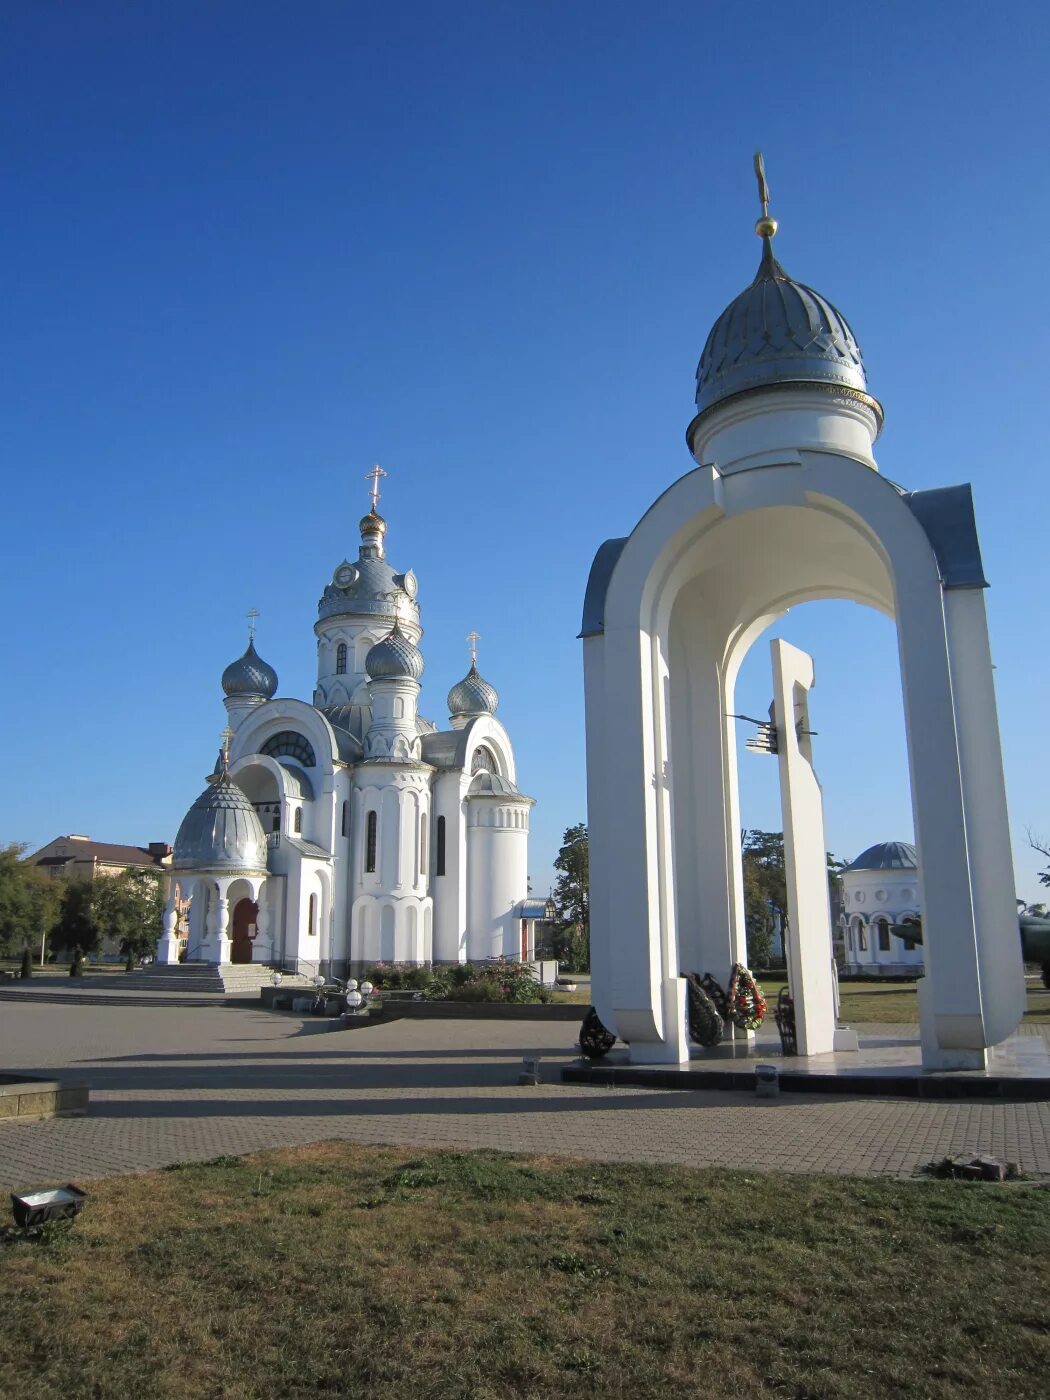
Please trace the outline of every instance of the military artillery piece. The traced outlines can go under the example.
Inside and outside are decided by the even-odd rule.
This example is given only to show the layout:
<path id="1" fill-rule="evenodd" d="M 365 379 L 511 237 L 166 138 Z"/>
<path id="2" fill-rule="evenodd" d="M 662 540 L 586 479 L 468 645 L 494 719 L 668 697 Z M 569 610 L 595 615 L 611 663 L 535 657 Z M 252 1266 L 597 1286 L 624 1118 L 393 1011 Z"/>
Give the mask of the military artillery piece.
<path id="1" fill-rule="evenodd" d="M 1050 989 L 1050 918 L 1024 914 L 1018 918 L 1023 960 L 1027 963 L 1034 963 L 1040 966 L 1044 986 Z M 922 918 L 915 918 L 900 924 L 890 925 L 890 931 L 910 948 L 923 944 Z"/>

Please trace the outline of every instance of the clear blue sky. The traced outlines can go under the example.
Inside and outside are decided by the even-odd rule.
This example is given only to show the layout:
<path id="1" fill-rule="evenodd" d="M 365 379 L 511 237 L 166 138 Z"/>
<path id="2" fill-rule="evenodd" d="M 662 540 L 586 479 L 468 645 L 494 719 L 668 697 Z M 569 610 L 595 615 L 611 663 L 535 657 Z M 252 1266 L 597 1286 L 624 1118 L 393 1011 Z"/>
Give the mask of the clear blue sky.
<path id="1" fill-rule="evenodd" d="M 537 797 L 532 874 L 544 889 L 563 828 L 585 816 L 580 607 L 590 558 L 604 537 L 626 533 L 654 498 L 692 465 L 684 444 L 697 358 L 711 323 L 757 266 L 752 150 L 764 148 L 785 267 L 829 296 L 852 320 L 888 419 L 878 456 L 887 475 L 913 489 L 972 480 L 984 552 L 1020 895 L 1039 894 L 1024 828 L 1050 832 L 1047 768 L 1046 452 L 1047 8 L 1042 4 L 755 5 L 475 0 L 465 3 L 60 3 L 7 5 L 2 38 L 3 436 L 4 838 L 37 844 L 71 830 L 110 840 L 170 839 L 210 768 L 225 719 L 218 676 L 243 647 L 245 610 L 260 608 L 259 646 L 290 695 L 312 693 L 315 603 L 335 564 L 355 550 L 368 466 L 384 463 L 390 555 L 420 575 L 426 654 L 423 712 L 444 721 L 444 693 L 466 668 L 465 633 L 481 632 L 481 670 L 500 690 L 525 789 Z M 812 703 L 832 850 L 849 857 L 873 841 L 912 834 L 893 626 L 851 605 L 803 608 L 776 630 L 816 654 L 818 684 Z M 780 828 L 771 760 L 742 756 L 745 823 Z M 766 640 L 748 658 L 738 700 L 754 714 L 770 701 Z"/>

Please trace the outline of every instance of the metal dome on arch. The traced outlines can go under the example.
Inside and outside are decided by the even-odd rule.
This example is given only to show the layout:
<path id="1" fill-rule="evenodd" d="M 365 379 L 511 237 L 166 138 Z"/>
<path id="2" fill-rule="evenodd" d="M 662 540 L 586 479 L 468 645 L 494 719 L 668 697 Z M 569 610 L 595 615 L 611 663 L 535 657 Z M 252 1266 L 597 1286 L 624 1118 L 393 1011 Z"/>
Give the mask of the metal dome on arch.
<path id="1" fill-rule="evenodd" d="M 861 346 L 844 315 L 820 293 L 790 277 L 773 254 L 771 236 L 763 236 L 763 254 L 754 280 L 723 310 L 708 335 L 697 369 L 696 407 L 698 417 L 731 397 L 756 389 L 795 384 L 821 385 L 861 395 L 882 421 L 882 408 L 868 393 Z"/>

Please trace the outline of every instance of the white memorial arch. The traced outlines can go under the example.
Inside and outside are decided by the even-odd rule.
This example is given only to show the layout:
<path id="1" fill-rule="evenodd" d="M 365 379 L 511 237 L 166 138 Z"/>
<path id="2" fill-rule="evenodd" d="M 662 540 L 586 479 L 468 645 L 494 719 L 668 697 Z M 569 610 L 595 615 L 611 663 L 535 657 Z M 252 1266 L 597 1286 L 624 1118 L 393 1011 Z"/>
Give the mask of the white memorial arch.
<path id="1" fill-rule="evenodd" d="M 630 1045 L 631 1059 L 644 1063 L 688 1060 L 684 971 L 724 973 L 746 957 L 733 692 L 741 661 L 759 636 L 792 606 L 814 599 L 851 599 L 896 619 L 916 837 L 921 856 L 926 970 L 920 989 L 922 1059 L 925 1068 L 982 1068 L 989 1048 L 1012 1034 L 1023 1011 L 1024 989 L 1003 775 L 983 592 L 985 585 L 968 485 L 910 494 L 880 475 L 872 452 L 883 410 L 867 391 L 860 350 L 846 321 L 823 297 L 789 278 L 772 254 L 773 219 L 759 220 L 764 249 L 757 278 L 722 314 L 708 338 L 698 372 L 697 413 L 687 436 L 697 466 L 662 494 L 626 539 L 607 541 L 597 552 L 588 584 L 583 621 L 590 846 L 593 997 L 600 1019 Z M 804 765 L 785 793 L 785 845 L 807 978 L 830 978 L 830 939 L 819 792 L 807 791 Z M 797 708 L 811 682 L 803 655 L 791 648 L 776 654 L 778 721 L 798 744 Z M 809 998 L 812 1025 L 800 1024 L 800 1052 L 831 1050 L 835 1024 L 823 990 Z"/>

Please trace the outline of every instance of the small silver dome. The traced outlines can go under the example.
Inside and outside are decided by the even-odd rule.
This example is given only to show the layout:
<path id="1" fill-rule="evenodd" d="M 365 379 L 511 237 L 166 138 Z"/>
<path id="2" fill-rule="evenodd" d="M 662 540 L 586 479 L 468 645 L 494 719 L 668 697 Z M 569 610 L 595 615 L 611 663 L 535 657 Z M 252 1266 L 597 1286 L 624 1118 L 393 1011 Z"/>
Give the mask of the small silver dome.
<path id="1" fill-rule="evenodd" d="M 494 687 L 482 678 L 473 662 L 467 675 L 450 690 L 447 700 L 450 716 L 480 714 L 495 714 L 499 701 L 498 694 Z"/>
<path id="2" fill-rule="evenodd" d="M 246 653 L 224 669 L 221 684 L 226 697 L 259 696 L 269 699 L 275 694 L 278 683 L 277 673 L 271 666 L 259 657 L 254 647 L 254 642 L 250 639 Z"/>
<path id="3" fill-rule="evenodd" d="M 854 871 L 899 870 L 917 869 L 918 861 L 916 847 L 911 843 L 892 841 L 874 845 L 868 848 L 852 862 L 844 868 L 844 873 Z"/>
<path id="4" fill-rule="evenodd" d="M 424 662 L 422 655 L 416 646 L 401 632 L 399 624 L 396 620 L 393 630 L 370 649 L 365 658 L 365 670 L 371 680 L 391 679 L 411 679 L 418 682 L 423 674 Z"/>
<path id="5" fill-rule="evenodd" d="M 172 867 L 177 870 L 200 870 L 266 872 L 267 838 L 253 806 L 241 788 L 223 771 L 195 801 L 181 824 L 175 840 Z"/>
<path id="6" fill-rule="evenodd" d="M 820 293 L 791 279 L 773 255 L 771 237 L 763 237 L 763 254 L 755 279 L 723 312 L 710 331 L 698 366 L 696 399 L 697 417 L 715 405 L 739 393 L 756 388 L 793 383 L 821 384 L 841 387 L 868 396 L 861 348 L 845 317 Z M 881 408 L 871 399 L 881 420 Z"/>

